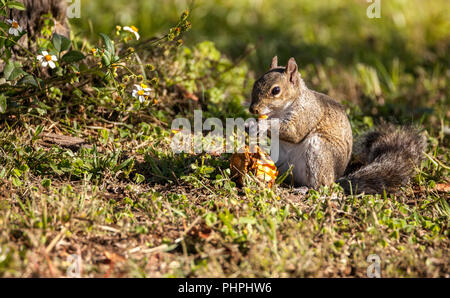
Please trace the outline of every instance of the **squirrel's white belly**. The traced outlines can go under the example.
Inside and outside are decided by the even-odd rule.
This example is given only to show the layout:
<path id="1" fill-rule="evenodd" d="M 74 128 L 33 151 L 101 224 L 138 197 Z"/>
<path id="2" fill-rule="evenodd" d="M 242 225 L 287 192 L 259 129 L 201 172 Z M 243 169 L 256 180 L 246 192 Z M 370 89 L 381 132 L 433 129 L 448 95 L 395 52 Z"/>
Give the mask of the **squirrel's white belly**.
<path id="1" fill-rule="evenodd" d="M 276 165 L 280 173 L 285 173 L 292 166 L 293 181 L 296 186 L 305 186 L 314 185 L 317 179 L 316 175 L 317 171 L 314 169 L 309 169 L 308 166 L 309 165 L 308 161 L 316 156 L 320 153 L 321 139 L 316 135 L 310 135 L 304 139 L 301 143 L 296 144 L 280 140 L 279 142 L 280 146 L 279 155 Z"/>

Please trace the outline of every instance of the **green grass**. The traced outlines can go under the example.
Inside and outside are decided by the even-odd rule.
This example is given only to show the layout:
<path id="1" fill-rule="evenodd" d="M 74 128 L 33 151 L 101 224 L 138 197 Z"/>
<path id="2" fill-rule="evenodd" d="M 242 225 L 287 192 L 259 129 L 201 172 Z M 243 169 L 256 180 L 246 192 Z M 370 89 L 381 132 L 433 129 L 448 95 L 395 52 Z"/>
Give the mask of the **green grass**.
<path id="1" fill-rule="evenodd" d="M 23 102 L 20 111 L 2 115 L 0 127 L 0 277 L 37 277 L 66 276 L 71 264 L 68 257 L 74 254 L 82 256 L 82 277 L 366 277 L 369 254 L 380 256 L 382 277 L 449 277 L 449 141 L 448 136 L 449 118 L 449 22 L 444 16 L 449 7 L 446 1 L 436 1 L 427 5 L 421 2 L 383 1 L 381 20 L 370 20 L 365 17 L 366 3 L 326 2 L 261 1 L 259 9 L 250 9 L 259 1 L 197 1 L 192 18 L 193 29 L 183 38 L 188 46 L 175 49 L 163 47 L 141 55 L 141 59 L 156 66 L 158 104 L 140 107 L 118 98 L 110 86 L 96 80 L 76 94 L 64 86 L 46 96 Z M 243 104 L 249 96 L 253 80 L 264 71 L 276 52 L 284 63 L 291 55 L 296 58 L 307 85 L 340 100 L 346 106 L 355 136 L 371 128 L 382 118 L 398 123 L 422 125 L 428 138 L 427 157 L 418 169 L 412 183 L 397 194 L 345 196 L 339 186 L 325 187 L 300 196 L 284 185 L 277 184 L 271 189 L 265 189 L 250 177 L 241 189 L 230 179 L 229 155 L 173 154 L 170 148 L 172 120 L 177 117 L 193 117 L 194 108 L 202 108 L 206 117 L 250 117 Z M 94 35 L 89 35 L 88 18 L 96 32 L 109 32 L 117 24 L 137 24 L 145 37 L 167 31 L 188 4 L 183 1 L 170 1 L 165 5 L 144 1 L 124 7 L 123 1 L 83 1 L 82 19 L 72 23 L 79 44 L 93 42 Z M 83 138 L 87 144 L 80 147 L 49 145 L 45 138 L 48 132 Z M 260 36 L 265 38 L 249 57 L 243 54 L 250 43 L 257 44 Z M 201 99 L 196 103 L 185 93 L 192 92 Z M 197 44 L 206 39 L 215 41 L 217 49 L 209 42 Z"/>
<path id="2" fill-rule="evenodd" d="M 436 191 L 425 178 L 421 184 L 424 190 L 408 188 L 399 196 L 344 196 L 339 188 L 311 190 L 305 196 L 293 194 L 288 188 L 278 185 L 271 190 L 265 190 L 251 180 L 240 190 L 229 178 L 229 165 L 226 157 L 196 156 L 174 156 L 162 146 L 133 149 L 148 140 L 156 139 L 165 142 L 164 133 L 152 131 L 144 133 L 136 127 L 135 134 L 144 138 L 121 138 L 117 128 L 110 130 L 111 139 L 99 146 L 102 150 L 89 149 L 76 152 L 56 148 L 45 151 L 38 145 L 32 145 L 30 133 L 18 130 L 2 132 L 2 164 L 14 168 L 6 179 L 2 177 L 0 216 L 2 250 L 0 267 L 3 276 L 64 276 L 68 267 L 67 255 L 81 253 L 83 261 L 83 276 L 159 276 L 192 277 L 199 276 L 232 277 L 365 276 L 368 263 L 366 259 L 369 254 L 378 254 L 382 261 L 382 275 L 386 277 L 413 276 L 445 276 L 448 272 L 448 221 L 450 209 L 446 197 Z M 105 252 L 123 256 L 126 260 L 115 263 L 112 271 Z M 134 163 L 119 170 L 119 165 L 131 155 Z M 424 174 L 437 169 L 429 162 L 425 162 Z M 144 177 L 142 183 L 135 182 L 138 173 Z"/>

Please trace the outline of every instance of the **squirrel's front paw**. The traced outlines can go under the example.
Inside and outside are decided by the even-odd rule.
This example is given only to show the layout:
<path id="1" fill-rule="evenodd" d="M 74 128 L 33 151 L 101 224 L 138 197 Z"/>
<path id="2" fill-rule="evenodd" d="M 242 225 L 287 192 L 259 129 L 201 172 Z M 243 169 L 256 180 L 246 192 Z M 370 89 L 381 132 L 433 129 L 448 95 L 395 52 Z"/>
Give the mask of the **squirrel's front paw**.
<path id="1" fill-rule="evenodd" d="M 253 121 L 246 122 L 245 126 L 245 130 L 247 134 L 256 135 L 261 135 L 267 132 L 270 128 L 270 121 L 268 120 L 261 120 L 257 121 L 253 120 Z"/>
<path id="2" fill-rule="evenodd" d="M 259 133 L 262 134 L 267 132 L 270 128 L 270 121 L 265 119 L 264 120 L 260 120 L 258 121 Z"/>

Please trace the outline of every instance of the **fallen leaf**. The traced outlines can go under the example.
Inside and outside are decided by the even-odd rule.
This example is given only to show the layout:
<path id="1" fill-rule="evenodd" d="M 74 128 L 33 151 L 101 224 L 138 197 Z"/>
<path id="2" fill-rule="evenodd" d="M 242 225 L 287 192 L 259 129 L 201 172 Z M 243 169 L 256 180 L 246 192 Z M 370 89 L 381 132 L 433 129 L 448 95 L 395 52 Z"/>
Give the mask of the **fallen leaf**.
<path id="1" fill-rule="evenodd" d="M 114 263 L 123 262 L 127 260 L 123 257 L 113 252 L 104 251 L 104 253 L 105 257 L 111 262 Z"/>
<path id="2" fill-rule="evenodd" d="M 443 184 L 436 184 L 434 189 L 441 192 L 450 192 L 450 184 L 446 184 L 442 183 Z"/>

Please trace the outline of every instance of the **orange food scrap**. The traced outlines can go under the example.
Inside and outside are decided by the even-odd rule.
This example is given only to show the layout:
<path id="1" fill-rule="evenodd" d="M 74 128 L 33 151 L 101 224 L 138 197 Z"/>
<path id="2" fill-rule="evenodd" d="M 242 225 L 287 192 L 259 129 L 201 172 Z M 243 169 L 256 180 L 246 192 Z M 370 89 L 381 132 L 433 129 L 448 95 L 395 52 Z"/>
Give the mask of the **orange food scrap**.
<path id="1" fill-rule="evenodd" d="M 256 146 L 256 152 L 251 154 L 249 147 L 246 145 L 244 153 L 237 153 L 233 154 L 230 160 L 230 166 L 232 175 L 236 180 L 239 185 L 243 185 L 244 174 L 251 173 L 257 177 L 261 181 L 267 184 L 269 188 L 273 185 L 278 174 L 277 168 L 274 163 L 270 157 L 266 152 L 262 151 L 260 147 Z"/>

